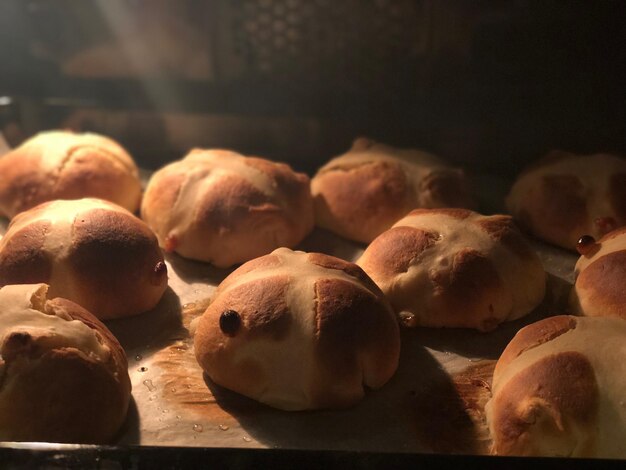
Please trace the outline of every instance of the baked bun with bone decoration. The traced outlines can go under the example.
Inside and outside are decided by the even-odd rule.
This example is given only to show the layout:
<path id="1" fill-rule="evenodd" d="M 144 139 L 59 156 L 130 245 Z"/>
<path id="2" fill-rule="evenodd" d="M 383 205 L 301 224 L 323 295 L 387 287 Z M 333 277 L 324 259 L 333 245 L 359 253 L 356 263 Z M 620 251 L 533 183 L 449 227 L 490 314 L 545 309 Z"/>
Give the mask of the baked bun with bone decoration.
<path id="1" fill-rule="evenodd" d="M 597 239 L 616 228 L 626 225 L 626 159 L 611 154 L 578 155 L 561 151 L 553 151 L 520 174 L 514 184 L 507 198 L 507 207 L 521 227 L 540 239 L 569 250 L 575 250 L 577 242 L 582 235 L 589 235 Z"/>
<path id="2" fill-rule="evenodd" d="M 130 397 L 131 385 L 127 369 L 127 360 L 123 349 L 107 328 L 85 309 L 65 299 L 51 297 L 45 284 L 4 286 L 0 290 L 0 402 L 0 441 L 34 441 L 80 443 L 109 443 L 125 421 Z"/>
<path id="3" fill-rule="evenodd" d="M 168 252 L 175 252 L 184 257 L 211 263 L 217 267 L 224 268 L 264 255 L 281 246 L 294 247 L 313 229 L 313 210 L 308 176 L 294 172 L 288 165 L 254 157 L 246 157 L 232 151 L 194 149 L 182 160 L 170 164 L 153 174 L 146 190 L 141 209 L 142 217 L 155 232 L 162 247 Z"/>
<path id="4" fill-rule="evenodd" d="M 354 404 L 364 396 L 365 388 L 379 388 L 391 378 L 398 366 L 400 344 L 399 329 L 395 316 L 383 294 L 357 265 L 324 254 L 297 252 L 282 247 L 268 255 L 249 261 L 236 270 L 219 285 L 209 306 L 200 320 L 195 335 L 195 352 L 198 362 L 209 377 L 217 384 L 271 406 L 286 410 L 299 410 L 346 407 Z"/>
<path id="5" fill-rule="evenodd" d="M 400 220 L 371 243 L 357 262 L 382 290 L 404 323 L 409 326 L 474 328 L 483 331 L 492 330 L 503 322 L 517 319 L 529 313 L 542 301 L 545 291 L 546 275 L 541 262 L 514 225 L 510 216 L 502 215 L 485 216 L 465 209 L 416 209 Z"/>
<path id="6" fill-rule="evenodd" d="M 617 318 L 557 316 L 547 318 L 521 329 L 505 349 L 496 365 L 491 386 L 492 397 L 486 406 L 486 415 L 493 443 L 493 453 L 501 455 L 620 458 L 626 458 L 626 340 L 626 321 Z"/>
<path id="7" fill-rule="evenodd" d="M 582 236 L 578 243 L 578 250 L 581 255 L 575 266 L 576 280 L 570 296 L 570 305 L 572 309 L 572 313 L 589 316 L 608 316 L 621 318 L 626 320 L 626 227 L 609 233 L 596 242 L 591 236 Z"/>
<path id="8" fill-rule="evenodd" d="M 130 155 L 115 140 L 96 134 L 80 134 L 67 131 L 50 131 L 40 133 L 0 158 L 0 215 L 10 218 L 43 202 L 59 199 L 78 199 L 86 197 L 100 198 L 111 201 L 134 213 L 139 207 L 141 196 L 141 185 L 137 166 Z"/>
<path id="9" fill-rule="evenodd" d="M 351 240 L 368 243 L 413 209 L 418 208 L 458 207 L 471 208 L 474 204 L 470 194 L 468 182 L 462 170 L 450 167 L 434 155 L 414 149 L 399 149 L 363 137 L 356 139 L 348 152 L 331 160 L 318 171 L 310 184 L 314 199 L 316 224 Z"/>
<path id="10" fill-rule="evenodd" d="M 102 320 L 134 315 L 151 309 L 156 306 L 167 287 L 168 278 L 166 266 L 155 236 L 145 223 L 123 208 L 107 201 L 91 198 L 75 200 L 61 200 L 44 203 L 20 214 L 13 218 L 4 237 L 0 241 L 0 285 L 45 283 L 50 285 L 49 294 L 53 297 L 63 297 L 80 304 Z"/>

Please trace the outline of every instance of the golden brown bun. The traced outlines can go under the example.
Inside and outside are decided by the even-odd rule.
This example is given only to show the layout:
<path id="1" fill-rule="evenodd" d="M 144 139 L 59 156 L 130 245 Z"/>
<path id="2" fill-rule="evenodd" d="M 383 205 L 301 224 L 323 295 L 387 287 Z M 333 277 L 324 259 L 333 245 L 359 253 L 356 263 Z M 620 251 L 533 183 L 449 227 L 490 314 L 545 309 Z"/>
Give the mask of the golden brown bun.
<path id="1" fill-rule="evenodd" d="M 486 414 L 493 442 L 493 453 L 502 455 L 626 458 L 626 341 L 626 321 L 613 318 L 594 318 L 559 316 L 545 319 L 521 329 L 504 351 L 495 369 L 492 386 L 492 397 L 486 407 Z"/>
<path id="2" fill-rule="evenodd" d="M 5 235 L 0 241 L 0 285 L 46 283 L 50 285 L 50 296 L 68 298 L 81 305 L 102 320 L 137 314 L 152 309 L 158 302 L 167 287 L 167 270 L 155 236 L 142 221 L 126 210 L 112 203 L 97 199 L 86 198 L 78 200 L 47 202 L 20 214 L 12 220 Z"/>
<path id="3" fill-rule="evenodd" d="M 311 188 L 314 199 L 316 224 L 351 240 L 368 243 L 414 208 L 463 207 L 473 207 L 473 202 L 468 189 L 468 183 L 462 170 L 449 167 L 433 155 L 416 150 L 398 149 L 363 138 L 357 138 L 348 152 L 331 160 L 319 170 L 311 182 Z"/>
<path id="4" fill-rule="evenodd" d="M 486 216 L 464 209 L 416 209 L 374 240 L 367 248 L 357 263 L 377 284 L 389 299 L 394 309 L 407 326 L 449 327 L 464 327 L 488 331 L 505 321 L 515 320 L 532 311 L 544 298 L 546 277 L 542 264 L 514 225 L 510 216 L 500 215 Z"/>
<path id="5" fill-rule="evenodd" d="M 61 298 L 49 299 L 46 284 L 4 286 L 0 291 L 0 441 L 35 441 L 85 443 L 105 443 L 111 441 L 125 420 L 130 397 L 131 385 L 127 370 L 127 360 L 123 349 L 107 328 L 92 315 L 77 304 Z"/>
<path id="6" fill-rule="evenodd" d="M 382 293 L 357 265 L 326 255 L 291 251 L 281 247 L 270 254 L 245 263 L 220 284 L 210 305 L 200 320 L 195 337 L 195 352 L 198 362 L 210 378 L 218 384 L 276 408 L 294 410 L 347 407 L 364 397 L 364 387 L 377 388 L 386 383 L 394 373 L 398 364 L 400 343 L 399 330 L 395 317 Z M 230 310 L 237 312 L 229 317 L 223 313 Z"/>
<path id="7" fill-rule="evenodd" d="M 575 250 L 578 239 L 583 235 L 590 235 L 598 239 L 612 229 L 626 225 L 626 159 L 607 154 L 580 155 L 559 151 L 553 151 L 520 174 L 507 197 L 507 205 L 510 212 L 525 230 L 543 240 L 570 250 Z"/>
<path id="8" fill-rule="evenodd" d="M 79 199 L 85 197 L 96 197 L 111 201 L 133 212 L 138 209 L 141 196 L 141 186 L 136 165 L 128 153 L 116 142 L 106 137 L 94 134 L 77 134 L 66 131 L 51 131 L 41 133 L 30 139 L 0 159 L 0 214 L 10 218 L 41 203 L 57 199 Z"/>
<path id="9" fill-rule="evenodd" d="M 575 266 L 576 280 L 570 296 L 570 303 L 573 313 L 589 316 L 603 316 L 618 317 L 626 320 L 626 227 L 609 233 L 597 242 L 587 248 L 587 254 L 581 256 Z"/>
<path id="10" fill-rule="evenodd" d="M 295 172 L 287 165 L 253 157 L 246 157 L 231 151 L 194 149 L 182 160 L 170 164 L 155 173 L 148 184 L 141 208 L 142 217 L 156 233 L 160 244 L 166 251 L 175 252 L 184 257 L 212 263 L 223 268 L 264 255 L 281 246 L 292 247 L 299 243 L 313 228 L 313 213 L 308 176 Z"/>

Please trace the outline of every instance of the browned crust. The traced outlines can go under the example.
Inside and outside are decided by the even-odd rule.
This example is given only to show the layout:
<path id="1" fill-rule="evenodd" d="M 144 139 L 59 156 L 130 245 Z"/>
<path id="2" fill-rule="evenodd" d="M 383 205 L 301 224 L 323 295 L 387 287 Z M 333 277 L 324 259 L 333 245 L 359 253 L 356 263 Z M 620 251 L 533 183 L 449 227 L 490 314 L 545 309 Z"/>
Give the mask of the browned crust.
<path id="1" fill-rule="evenodd" d="M 625 227 L 614 230 L 606 234 L 596 242 L 598 243 L 602 243 L 622 235 L 626 234 L 626 225 Z"/>
<path id="2" fill-rule="evenodd" d="M 379 387 L 389 379 L 396 369 L 399 355 L 399 330 L 395 316 L 383 295 L 362 270 L 352 263 L 314 252 L 301 261 L 344 272 L 353 277 L 354 281 L 339 279 L 319 279 L 315 281 L 315 311 L 300 313 L 311 314 L 310 325 L 315 341 L 315 361 L 311 365 L 310 376 L 301 406 L 316 408 L 343 407 L 354 404 L 364 393 L 363 386 Z M 293 281 L 292 276 L 284 274 L 278 275 L 268 272 L 266 276 L 240 285 L 234 284 L 239 277 L 254 270 L 275 266 L 281 261 L 277 255 L 270 255 L 249 262 L 236 271 L 219 286 L 215 298 L 201 319 L 195 337 L 195 352 L 199 364 L 214 381 L 230 389 L 251 397 L 259 399 L 267 388 L 267 379 L 264 370 L 274 365 L 261 363 L 263 358 L 251 359 L 245 364 L 233 362 L 239 348 L 255 347 L 248 342 L 278 341 L 292 335 L 293 314 L 287 300 L 295 293 L 288 294 Z M 235 334 L 226 335 L 219 328 L 220 315 L 226 310 L 236 310 L 243 322 Z M 306 292 L 296 294 L 306 297 Z"/>
<path id="3" fill-rule="evenodd" d="M 502 455 L 539 455 L 546 442 L 557 443 L 559 449 L 566 452 L 578 447 L 583 449 L 583 455 L 588 455 L 593 447 L 593 436 L 577 436 L 581 429 L 593 430 L 598 408 L 599 394 L 593 368 L 585 356 L 577 352 L 561 352 L 541 359 L 527 367 L 509 380 L 495 396 L 493 406 L 493 423 L 492 427 L 495 453 Z"/>
<path id="4" fill-rule="evenodd" d="M 461 220 L 468 218 L 477 214 L 469 209 L 459 208 L 436 208 L 432 209 L 426 208 L 418 208 L 413 210 L 406 216 L 433 215 L 444 215 Z"/>
<path id="5" fill-rule="evenodd" d="M 279 219 L 284 217 L 283 209 L 272 200 L 246 180 L 236 176 L 229 175 L 222 178 L 214 184 L 210 191 L 206 191 L 203 198 L 197 201 L 196 214 L 195 220 L 198 226 L 202 227 L 202 231 L 211 231 L 219 234 L 236 230 L 252 217 L 271 216 Z"/>
<path id="6" fill-rule="evenodd" d="M 200 320 L 194 340 L 196 357 L 200 365 L 210 378 L 219 384 L 244 395 L 257 399 L 268 384 L 264 369 L 273 364 L 261 364 L 262 358 L 236 362 L 235 351 L 246 348 L 250 342 L 267 340 L 279 341 L 289 334 L 293 321 L 292 316 L 286 301 L 286 295 L 290 282 L 290 277 L 285 275 L 270 275 L 235 287 L 222 293 L 221 289 Z M 227 310 L 235 310 L 241 318 L 241 326 L 233 335 L 226 335 L 220 328 L 220 315 Z"/>
<path id="7" fill-rule="evenodd" d="M 108 157 L 108 149 L 91 146 L 84 145 L 72 149 L 68 156 L 68 160 L 58 175 L 53 193 L 49 195 L 46 199 L 79 199 L 85 197 L 92 197 L 104 199 L 118 204 L 132 212 L 138 208 L 141 196 L 141 186 L 137 175 L 113 160 L 115 157 Z"/>
<path id="8" fill-rule="evenodd" d="M 0 423 L 0 439 L 11 441 L 38 441 L 80 443 L 105 443 L 110 441 L 118 431 L 125 418 L 129 397 L 129 389 L 123 389 L 105 365 L 94 361 L 75 349 L 66 348 L 53 350 L 34 360 L 21 355 L 6 365 L 5 376 L 0 393 Z M 119 374 L 127 374 L 126 369 Z"/>
<path id="9" fill-rule="evenodd" d="M 515 336 L 507 346 L 501 355 L 496 366 L 494 376 L 498 375 L 499 371 L 503 370 L 507 365 L 524 352 L 550 341 L 567 332 L 576 328 L 577 322 L 575 317 L 564 315 L 547 318 L 522 328 Z"/>
<path id="10" fill-rule="evenodd" d="M 288 165 L 272 162 L 254 157 L 241 157 L 243 163 L 265 174 L 271 181 L 271 194 L 266 194 L 241 175 L 229 173 L 211 181 L 210 186 L 202 183 L 211 173 L 211 161 L 208 157 L 205 162 L 201 158 L 207 151 L 195 148 L 188 156 L 196 153 L 201 160 L 181 160 L 170 165 L 156 173 L 150 183 L 142 204 L 142 216 L 159 236 L 159 242 L 167 251 L 175 251 L 182 256 L 208 262 L 224 268 L 264 255 L 281 246 L 293 247 L 305 237 L 313 227 L 313 207 L 308 176 L 294 172 Z M 202 185 L 202 191 L 194 195 L 194 200 L 179 201 L 181 188 L 187 184 Z M 188 227 L 176 226 L 176 215 L 189 210 L 192 220 Z M 191 171 L 197 172 L 193 180 L 186 183 L 187 175 Z"/>
<path id="11" fill-rule="evenodd" d="M 142 221 L 131 215 L 105 209 L 93 208 L 75 219 L 73 230 L 73 244 L 68 256 L 68 263 L 74 276 L 72 298 L 102 319 L 108 319 L 140 313 L 155 307 L 167 287 L 167 278 L 166 271 L 155 271 L 157 264 L 164 261 L 155 236 Z M 62 286 L 51 286 L 51 290 L 58 295 L 63 295 L 64 290 Z"/>
<path id="12" fill-rule="evenodd" d="M 468 248 L 459 251 L 455 254 L 448 269 L 432 270 L 429 275 L 433 291 L 433 307 L 432 311 L 439 315 L 449 316 L 450 320 L 433 319 L 433 323 L 452 324 L 464 327 L 475 327 L 483 331 L 488 331 L 494 329 L 500 321 L 492 315 L 494 311 L 494 305 L 502 288 L 502 282 L 492 262 L 483 254 L 473 249 Z M 477 317 L 482 319 L 480 325 L 475 325 Z"/>
<path id="13" fill-rule="evenodd" d="M 111 352 L 111 357 L 109 361 L 106 365 L 109 369 L 117 378 L 120 384 L 121 391 L 130 394 L 131 388 L 131 383 L 128 374 L 128 364 L 126 354 L 120 343 L 110 330 L 96 317 L 84 308 L 74 302 L 61 298 L 55 298 L 46 302 L 45 307 L 46 313 L 57 315 L 65 313 L 73 320 L 79 320 L 93 330 L 95 330 L 103 341 L 109 348 Z M 126 401 L 128 404 L 129 397 Z"/>
<path id="14" fill-rule="evenodd" d="M 359 281 L 374 294 L 379 297 L 384 295 L 379 288 L 365 272 L 363 269 L 354 263 L 343 260 L 339 258 L 321 253 L 309 253 L 307 257 L 308 262 L 329 269 L 340 270 Z"/>
<path id="15" fill-rule="evenodd" d="M 619 220 L 619 224 L 626 224 L 626 173 L 619 173 L 611 176 L 609 184 L 609 196 L 614 210 Z"/>
<path id="16" fill-rule="evenodd" d="M 588 230 L 589 218 L 585 196 L 585 189 L 578 176 L 570 175 L 549 174 L 542 177 L 535 182 L 531 191 L 527 194 L 518 194 L 511 192 L 518 198 L 522 197 L 526 200 L 519 212 L 513 214 L 521 227 L 533 234 L 547 241 L 571 250 L 575 249 L 576 240 Z"/>
<path id="17" fill-rule="evenodd" d="M 338 279 L 318 279 L 315 284 L 317 345 L 316 352 L 322 377 L 319 388 L 314 392 L 315 400 L 324 407 L 347 406 L 363 395 L 363 384 L 376 389 L 381 386 L 393 375 L 397 367 L 400 347 L 398 326 L 393 313 L 387 303 L 366 290 L 350 282 Z M 328 393 L 330 383 L 331 389 L 348 391 L 344 397 L 339 393 Z"/>
<path id="18" fill-rule="evenodd" d="M 532 250 L 515 225 L 511 216 L 503 215 L 493 215 L 495 216 L 486 217 L 476 220 L 476 224 L 486 231 L 493 240 L 506 246 L 509 250 L 522 259 L 526 259 L 530 257 L 534 257 Z"/>
<path id="19" fill-rule="evenodd" d="M 626 318 L 626 250 L 613 252 L 599 258 L 586 267 L 577 277 L 575 289 L 580 297 L 586 297 L 586 303 L 591 307 L 582 313 L 591 316 L 604 316 Z"/>
<path id="20" fill-rule="evenodd" d="M 247 157 L 244 161 L 246 165 L 256 169 L 266 174 L 275 182 L 277 191 L 281 194 L 281 199 L 288 201 L 310 199 L 310 179 L 306 174 L 295 172 L 288 164 L 277 162 L 272 162 L 268 160 L 256 157 Z"/>
<path id="21" fill-rule="evenodd" d="M 123 154 L 130 158 L 124 149 L 112 140 L 101 136 L 92 135 L 87 143 L 81 136 L 67 131 L 64 136 L 68 143 L 64 150 L 58 149 L 50 150 L 46 145 L 46 139 L 38 135 L 36 143 L 31 139 L 0 159 L 0 174 L 4 175 L 0 183 L 0 214 L 10 218 L 43 202 L 58 199 L 77 199 L 85 197 L 97 197 L 117 203 L 133 212 L 138 208 L 141 196 L 141 187 L 136 166 L 129 167 L 117 161 L 113 155 Z M 43 163 L 46 153 L 52 151 L 67 152 L 60 166 L 49 170 L 44 170 Z M 54 140 L 58 139 L 59 133 L 55 133 Z"/>
<path id="22" fill-rule="evenodd" d="M 11 234 L 4 247 L 0 252 L 0 287 L 10 284 L 25 284 L 48 283 L 52 269 L 52 263 L 42 249 L 50 223 L 43 220 L 33 222 L 22 229 Z"/>
<path id="23" fill-rule="evenodd" d="M 52 182 L 48 176 L 39 170 L 38 157 L 32 151 L 26 150 L 20 151 L 16 150 L 0 158 L 0 195 L 0 215 L 12 218 L 18 213 L 35 206 L 45 200 L 52 189 Z"/>
<path id="24" fill-rule="evenodd" d="M 206 374 L 216 383 L 236 392 L 252 398 L 258 397 L 266 386 L 267 378 L 264 372 L 264 368 L 258 361 L 250 360 L 234 362 L 233 351 L 243 347 L 247 337 L 245 329 L 230 337 L 224 335 L 219 326 L 219 317 L 225 308 L 232 308 L 223 302 L 218 297 L 215 302 L 211 304 L 200 319 L 194 338 L 194 350 L 197 362 Z M 245 317 L 245 310 L 240 308 L 243 312 Z"/>
<path id="25" fill-rule="evenodd" d="M 368 243 L 398 220 L 417 204 L 411 196 L 410 184 L 401 165 L 384 161 L 376 161 L 345 170 L 331 170 L 317 174 L 315 178 L 319 187 L 319 192 L 314 199 L 316 219 L 319 224 L 347 238 L 362 242 Z"/>
<path id="26" fill-rule="evenodd" d="M 428 207 L 471 208 L 475 206 L 475 201 L 473 200 L 469 184 L 463 170 L 450 168 L 445 168 L 432 171 L 420 181 L 420 192 L 428 203 Z"/>
<path id="27" fill-rule="evenodd" d="M 184 236 L 188 247 L 187 251 L 177 250 L 180 254 L 210 262 L 219 267 L 228 267 L 235 263 L 247 261 L 266 254 L 281 246 L 292 247 L 299 242 L 313 227 L 312 207 L 305 205 L 286 207 L 287 202 L 275 197 L 268 197 L 247 181 L 237 176 L 225 176 L 218 182 L 197 201 L 195 222 Z"/>
<path id="28" fill-rule="evenodd" d="M 100 340 L 109 348 L 111 355 L 106 363 L 97 362 L 73 348 L 57 349 L 41 354 L 34 348 L 25 347 L 5 356 L 3 344 L 3 358 L 7 363 L 0 390 L 0 440 L 20 440 L 81 443 L 105 443 L 111 441 L 121 426 L 125 418 L 130 398 L 131 384 L 128 376 L 126 355 L 118 341 L 100 321 L 82 307 L 65 299 L 57 298 L 46 302 L 45 307 L 46 313 L 78 320 L 97 332 Z"/>
<path id="29" fill-rule="evenodd" d="M 286 296 L 290 283 L 290 276 L 284 275 L 275 275 L 262 278 L 236 287 L 219 297 L 211 310 L 216 312 L 217 319 L 219 323 L 219 317 L 224 310 L 232 309 L 239 313 L 242 320 L 242 326 L 246 330 L 236 334 L 245 334 L 248 340 L 253 340 L 260 337 L 278 341 L 284 339 L 289 333 L 292 323 L 292 317 L 286 301 Z"/>
<path id="30" fill-rule="evenodd" d="M 542 199 L 538 203 L 538 207 L 542 216 L 538 223 L 551 225 L 562 231 L 569 232 L 579 227 L 584 225 L 588 217 L 586 201 L 584 195 L 584 187 L 578 176 L 568 175 L 545 175 L 542 180 Z"/>
<path id="31" fill-rule="evenodd" d="M 398 226 L 386 231 L 375 239 L 366 250 L 360 261 L 365 267 L 379 281 L 398 275 L 407 271 L 412 262 L 416 259 L 426 250 L 435 245 L 438 234 L 406 226 Z"/>
<path id="32" fill-rule="evenodd" d="M 266 269 L 280 266 L 282 263 L 281 259 L 276 255 L 272 254 L 268 254 L 248 261 L 241 265 L 225 278 L 219 285 L 216 291 L 216 295 L 226 290 L 242 276 L 255 270 Z"/>
<path id="33" fill-rule="evenodd" d="M 176 172 L 168 167 L 154 175 L 149 183 L 141 205 L 141 218 L 158 234 L 160 241 L 164 241 L 168 233 L 166 233 L 171 212 L 175 206 L 184 183 L 188 176 L 185 172 Z"/>

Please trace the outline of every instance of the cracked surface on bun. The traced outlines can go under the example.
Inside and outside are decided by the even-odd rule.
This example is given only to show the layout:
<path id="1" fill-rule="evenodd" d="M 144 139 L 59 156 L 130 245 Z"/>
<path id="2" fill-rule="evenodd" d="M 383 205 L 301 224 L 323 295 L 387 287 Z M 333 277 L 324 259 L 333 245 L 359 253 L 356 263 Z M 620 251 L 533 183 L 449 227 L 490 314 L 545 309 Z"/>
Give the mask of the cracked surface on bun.
<path id="1" fill-rule="evenodd" d="M 90 198 L 47 202 L 19 214 L 11 222 L 4 237 L 0 241 L 0 285 L 45 283 L 50 285 L 50 296 L 66 298 L 80 304 L 100 319 L 109 319 L 133 315 L 152 309 L 159 301 L 167 287 L 167 268 L 155 236 L 145 223 L 123 208 L 107 201 Z"/>
<path id="2" fill-rule="evenodd" d="M 124 422 L 129 404 L 131 385 L 127 370 L 127 360 L 123 349 L 106 327 L 87 311 L 73 302 L 60 298 L 51 299 L 46 284 L 6 286 L 0 289 L 0 441 L 32 441 L 82 443 L 106 443 L 111 441 Z"/>
<path id="3" fill-rule="evenodd" d="M 169 252 L 175 252 L 184 257 L 212 263 L 216 266 L 224 268 L 264 255 L 281 246 L 294 247 L 313 229 L 313 211 L 308 176 L 294 172 L 288 165 L 254 157 L 245 157 L 232 151 L 194 149 L 182 160 L 170 164 L 155 173 L 148 184 L 141 208 L 142 217 L 155 232 L 162 247 Z"/>
<path id="4" fill-rule="evenodd" d="M 450 167 L 433 155 L 418 150 L 394 148 L 365 138 L 357 138 L 347 153 L 332 159 L 317 172 L 311 183 L 311 188 L 314 199 L 316 224 L 351 240 L 368 243 L 414 208 L 461 207 L 469 208 L 474 205 L 463 170 Z"/>
<path id="5" fill-rule="evenodd" d="M 626 394 L 626 321 L 614 318 L 594 318 L 558 316 L 544 319 L 520 330 L 507 347 L 497 363 L 492 382 L 492 397 L 486 406 L 486 415 L 493 442 L 492 452 L 499 455 L 626 458 L 626 408 L 624 401 Z"/>
<path id="6" fill-rule="evenodd" d="M 512 187 L 507 199 L 507 207 L 521 227 L 540 239 L 569 250 L 575 250 L 578 239 L 584 235 L 590 235 L 598 239 L 613 229 L 626 225 L 626 159 L 611 154 L 578 155 L 561 151 L 553 151 L 520 174 Z"/>
<path id="7" fill-rule="evenodd" d="M 86 197 L 94 197 L 111 201 L 133 212 L 138 209 L 141 197 L 141 185 L 137 167 L 132 158 L 120 145 L 110 138 L 95 134 L 79 134 L 67 131 L 49 131 L 38 134 L 7 154 L 0 158 L 0 214 L 10 218 L 41 203 L 57 199 L 78 199 Z"/>
<path id="8" fill-rule="evenodd" d="M 486 216 L 464 209 L 416 209 L 379 236 L 370 244 L 357 262 L 382 290 L 406 326 L 449 327 L 462 327 L 488 331 L 505 321 L 515 320 L 529 313 L 542 301 L 545 292 L 546 274 L 539 259 L 516 228 L 510 216 L 500 215 Z"/>
<path id="9" fill-rule="evenodd" d="M 573 313 L 588 316 L 606 316 L 622 318 L 626 320 L 626 227 L 609 233 L 596 242 L 587 247 L 587 253 L 582 255 L 577 262 L 575 268 L 576 280 L 570 296 L 570 304 Z"/>
<path id="10" fill-rule="evenodd" d="M 218 384 L 276 408 L 294 410 L 347 407 L 353 405 L 364 396 L 365 388 L 379 388 L 391 378 L 398 366 L 400 341 L 397 320 L 382 293 L 357 265 L 330 256 L 316 253 L 295 252 L 281 247 L 270 254 L 245 263 L 220 284 L 210 305 L 199 322 L 195 337 L 195 352 L 198 362 L 209 377 Z"/>

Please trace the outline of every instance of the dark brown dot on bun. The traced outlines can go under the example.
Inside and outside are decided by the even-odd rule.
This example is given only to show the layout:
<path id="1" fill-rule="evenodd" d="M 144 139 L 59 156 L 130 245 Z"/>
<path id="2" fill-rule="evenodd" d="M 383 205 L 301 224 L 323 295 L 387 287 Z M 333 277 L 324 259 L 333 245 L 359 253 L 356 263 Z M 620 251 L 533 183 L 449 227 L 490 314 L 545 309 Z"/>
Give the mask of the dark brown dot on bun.
<path id="1" fill-rule="evenodd" d="M 222 332 L 228 336 L 235 336 L 241 325 L 241 318 L 238 312 L 231 310 L 225 310 L 220 316 L 219 325 Z"/>
<path id="2" fill-rule="evenodd" d="M 158 261 L 155 266 L 153 271 L 154 273 L 154 284 L 158 285 L 161 281 L 162 277 L 167 274 L 167 267 L 165 263 L 161 261 Z"/>
<path id="3" fill-rule="evenodd" d="M 588 235 L 584 235 L 577 241 L 576 249 L 580 255 L 587 255 L 591 253 L 597 245 L 596 246 L 596 241 L 593 236 Z"/>

